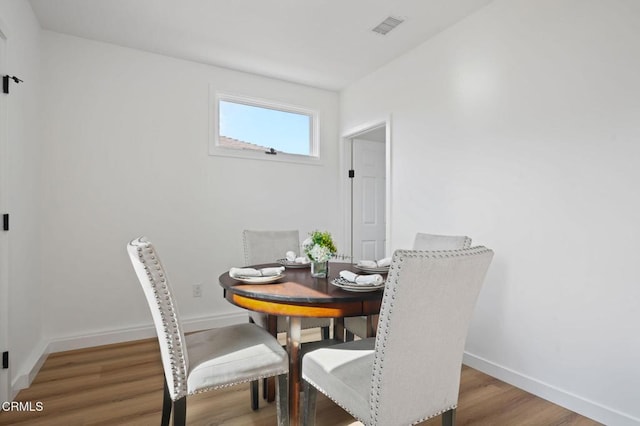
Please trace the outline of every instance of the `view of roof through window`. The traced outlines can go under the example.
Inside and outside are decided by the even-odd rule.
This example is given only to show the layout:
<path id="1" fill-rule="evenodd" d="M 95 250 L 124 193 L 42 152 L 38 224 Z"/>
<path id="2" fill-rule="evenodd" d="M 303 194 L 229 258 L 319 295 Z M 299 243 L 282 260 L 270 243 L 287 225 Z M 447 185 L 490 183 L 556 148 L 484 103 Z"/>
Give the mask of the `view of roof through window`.
<path id="1" fill-rule="evenodd" d="M 268 151 L 272 148 L 277 152 L 302 155 L 312 155 L 312 145 L 311 141 L 313 125 L 312 116 L 307 114 L 225 100 L 219 100 L 219 119 L 218 140 L 219 146 L 234 149 L 247 149 Z"/>

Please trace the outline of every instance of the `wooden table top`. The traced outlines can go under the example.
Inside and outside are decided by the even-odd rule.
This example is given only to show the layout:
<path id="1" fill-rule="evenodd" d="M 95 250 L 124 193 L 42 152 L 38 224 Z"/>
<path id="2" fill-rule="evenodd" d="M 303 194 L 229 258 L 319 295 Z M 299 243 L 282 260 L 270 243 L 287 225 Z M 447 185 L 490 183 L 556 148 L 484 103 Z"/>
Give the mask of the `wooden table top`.
<path id="1" fill-rule="evenodd" d="M 327 317 L 365 315 L 378 312 L 383 294 L 382 290 L 367 292 L 350 292 L 331 284 L 332 280 L 339 276 L 340 271 L 347 270 L 360 273 L 351 263 L 329 263 L 329 278 L 315 278 L 311 276 L 310 268 L 289 268 L 285 270 L 283 278 L 275 283 L 263 284 L 246 284 L 231 278 L 227 271 L 219 277 L 220 285 L 224 288 L 225 296 L 230 302 L 242 307 L 262 312 L 279 315 L 293 315 Z M 256 268 L 279 266 L 278 264 L 265 264 L 252 266 Z"/>

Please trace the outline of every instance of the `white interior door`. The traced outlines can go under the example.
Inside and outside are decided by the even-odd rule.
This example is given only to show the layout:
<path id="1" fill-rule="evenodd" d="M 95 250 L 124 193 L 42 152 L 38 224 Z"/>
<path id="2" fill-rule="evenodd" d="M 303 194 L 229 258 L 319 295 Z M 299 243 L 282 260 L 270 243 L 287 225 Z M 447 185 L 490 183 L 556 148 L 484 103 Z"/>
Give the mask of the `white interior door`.
<path id="1" fill-rule="evenodd" d="M 353 222 L 352 238 L 353 244 L 353 262 L 364 259 L 377 260 L 385 257 L 386 221 L 385 217 L 386 179 L 385 142 L 363 139 L 364 135 L 360 138 L 353 139 L 352 162 L 354 172 L 352 196 L 353 214 L 352 218 Z"/>
<path id="2" fill-rule="evenodd" d="M 8 300 L 8 233 L 0 228 L 0 353 L 7 351 L 9 346 L 8 337 L 8 326 L 9 318 L 8 309 L 9 305 Z M 7 142 L 8 135 L 7 104 L 7 95 L 0 91 L 0 215 L 6 213 L 7 205 L 7 173 L 6 171 L 8 163 L 7 155 L 8 151 Z M 0 403 L 4 401 L 9 401 L 10 397 L 10 385 L 9 370 L 0 368 Z M 0 26 L 0 76 L 5 76 L 8 72 L 6 65 L 6 39 L 2 29 Z"/>

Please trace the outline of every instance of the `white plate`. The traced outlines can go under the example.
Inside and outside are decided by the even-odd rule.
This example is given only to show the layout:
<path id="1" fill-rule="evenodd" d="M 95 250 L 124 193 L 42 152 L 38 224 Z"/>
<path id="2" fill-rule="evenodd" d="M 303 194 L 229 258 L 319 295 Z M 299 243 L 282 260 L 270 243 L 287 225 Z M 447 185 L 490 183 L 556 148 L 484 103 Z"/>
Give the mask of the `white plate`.
<path id="1" fill-rule="evenodd" d="M 285 276 L 285 274 L 280 274 L 276 276 L 258 277 L 231 277 L 234 279 L 242 282 L 248 284 L 262 284 L 271 283 L 277 281 Z"/>
<path id="2" fill-rule="evenodd" d="M 376 268 L 360 266 L 356 264 L 355 263 L 354 267 L 359 270 L 364 272 L 371 273 L 388 273 L 389 271 L 390 266 L 382 267 L 374 267 Z"/>
<path id="3" fill-rule="evenodd" d="M 348 281 L 340 277 L 338 277 L 331 281 L 332 284 L 347 291 L 358 292 L 369 292 L 384 289 L 385 283 L 378 285 L 366 285 L 356 284 Z"/>
<path id="4" fill-rule="evenodd" d="M 311 264 L 311 262 L 307 263 L 302 263 L 292 262 L 285 259 L 278 259 L 277 262 L 281 265 L 286 267 L 287 268 L 295 269 L 297 268 L 301 269 L 302 268 L 309 268 Z"/>

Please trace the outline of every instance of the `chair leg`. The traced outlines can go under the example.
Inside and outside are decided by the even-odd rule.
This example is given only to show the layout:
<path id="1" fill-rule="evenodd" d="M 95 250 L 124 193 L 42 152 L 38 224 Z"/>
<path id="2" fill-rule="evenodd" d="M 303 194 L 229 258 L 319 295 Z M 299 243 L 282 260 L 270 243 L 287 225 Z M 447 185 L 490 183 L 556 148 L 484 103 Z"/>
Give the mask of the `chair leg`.
<path id="1" fill-rule="evenodd" d="M 172 408 L 173 402 L 171 398 L 166 380 L 164 380 L 163 400 L 163 404 L 161 422 L 161 426 L 169 426 L 170 417 Z"/>
<path id="2" fill-rule="evenodd" d="M 317 389 L 311 385 L 305 380 L 303 380 L 303 405 L 302 412 L 303 416 L 302 423 L 303 426 L 315 426 L 316 403 L 317 395 Z"/>
<path id="3" fill-rule="evenodd" d="M 456 410 L 455 408 L 447 411 L 442 414 L 442 426 L 454 426 L 455 424 L 455 416 Z"/>
<path id="4" fill-rule="evenodd" d="M 258 398 L 259 392 L 259 387 L 257 381 L 252 381 L 250 389 L 251 407 L 253 411 L 258 410 L 259 406 Z M 264 399 L 268 398 L 267 397 L 266 392 L 266 378 L 264 384 Z M 256 324 L 254 320 L 249 314 L 249 323 Z"/>
<path id="5" fill-rule="evenodd" d="M 174 413 L 173 426 L 186 426 L 186 413 L 187 397 L 185 396 L 174 402 Z"/>
<path id="6" fill-rule="evenodd" d="M 354 340 L 354 335 L 351 331 L 347 330 L 345 332 L 345 342 L 355 341 Z"/>
<path id="7" fill-rule="evenodd" d="M 326 340 L 330 338 L 330 331 L 328 326 L 323 326 L 325 327 L 321 327 L 321 332 L 323 341 L 324 340 Z"/>
<path id="8" fill-rule="evenodd" d="M 277 417 L 278 426 L 288 426 L 290 421 L 289 416 L 288 388 L 288 374 L 282 374 L 277 377 L 276 391 L 276 395 Z"/>
<path id="9" fill-rule="evenodd" d="M 259 406 L 259 382 L 258 380 L 254 380 L 250 382 L 251 403 L 251 407 L 253 411 L 254 411 L 258 410 Z"/>
<path id="10" fill-rule="evenodd" d="M 334 318 L 333 321 L 333 336 L 337 341 L 344 342 L 345 340 L 345 333 L 344 320 L 343 316 L 338 318 Z"/>

